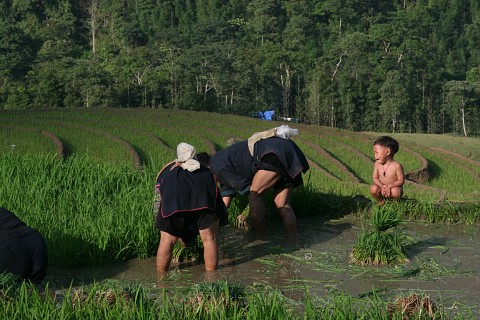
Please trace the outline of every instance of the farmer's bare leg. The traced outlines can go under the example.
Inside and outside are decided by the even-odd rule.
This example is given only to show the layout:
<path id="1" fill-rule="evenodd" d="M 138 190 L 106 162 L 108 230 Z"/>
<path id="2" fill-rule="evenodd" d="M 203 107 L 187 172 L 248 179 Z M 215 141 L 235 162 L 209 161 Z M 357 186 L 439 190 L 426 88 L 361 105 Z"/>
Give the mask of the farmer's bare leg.
<path id="1" fill-rule="evenodd" d="M 160 240 L 156 258 L 156 267 L 158 272 L 167 272 L 172 258 L 172 253 L 173 247 L 178 238 L 164 231 L 160 231 Z"/>
<path id="2" fill-rule="evenodd" d="M 278 173 L 271 171 L 263 170 L 259 170 L 255 175 L 252 182 L 248 196 L 248 198 L 250 209 L 250 214 L 252 218 L 253 222 L 253 226 L 257 235 L 262 236 L 266 235 L 266 215 L 267 209 L 263 197 L 263 193 L 277 182 L 279 181 L 281 177 Z"/>
<path id="3" fill-rule="evenodd" d="M 294 212 L 291 206 L 290 201 L 290 196 L 293 188 L 285 188 L 275 193 L 274 201 L 282 220 L 288 236 L 291 238 L 295 238 L 297 234 L 297 220 Z"/>
<path id="4" fill-rule="evenodd" d="M 203 243 L 204 249 L 204 254 L 205 268 L 208 272 L 216 269 L 218 265 L 218 255 L 217 236 L 219 228 L 219 221 L 213 224 L 207 228 L 199 231 L 201 239 Z"/>

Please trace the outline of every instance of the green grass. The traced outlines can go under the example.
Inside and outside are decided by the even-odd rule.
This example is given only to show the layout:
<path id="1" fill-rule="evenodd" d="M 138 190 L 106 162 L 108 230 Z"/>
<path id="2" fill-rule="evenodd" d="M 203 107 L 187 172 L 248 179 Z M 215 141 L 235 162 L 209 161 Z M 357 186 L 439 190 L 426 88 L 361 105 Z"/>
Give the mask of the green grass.
<path id="1" fill-rule="evenodd" d="M 163 291 L 148 291 L 141 287 L 120 287 L 114 284 L 94 284 L 88 287 L 68 288 L 60 292 L 52 293 L 48 287 L 38 288 L 26 283 L 16 285 L 4 280 L 0 287 L 0 318 L 5 319 L 216 319 L 350 319 L 402 319 L 405 313 L 398 301 L 407 297 L 388 298 L 376 292 L 360 298 L 352 297 L 340 291 L 320 298 L 304 289 L 300 299 L 290 299 L 279 290 L 268 286 L 243 286 L 223 280 L 211 283 L 202 283 L 175 292 Z M 409 308 L 409 319 L 435 319 L 439 318 L 460 319 L 474 319 L 473 315 L 466 311 L 455 311 L 443 309 L 440 303 L 433 302 L 423 293 L 412 293 L 406 298 L 414 296 L 430 303 L 427 307 Z M 1 281 L 6 276 L 0 275 Z M 428 306 L 432 306 L 431 310 L 427 309 Z"/>
<path id="2" fill-rule="evenodd" d="M 433 134 L 416 134 L 400 133 L 398 134 L 391 134 L 391 136 L 407 143 L 415 143 L 429 148 L 436 147 L 442 148 L 453 152 L 465 157 L 476 161 L 480 161 L 480 139 L 448 134 L 437 135 Z"/>
<path id="3" fill-rule="evenodd" d="M 151 209 L 155 177 L 164 164 L 174 159 L 176 145 L 183 141 L 193 144 L 198 151 L 208 151 L 211 146 L 220 149 L 226 147 L 228 138 L 235 137 L 246 139 L 253 133 L 284 124 L 237 116 L 211 113 L 158 109 L 82 109 L 67 109 L 0 111 L 0 122 L 5 125 L 0 128 L 0 179 L 10 182 L 0 185 L 0 205 L 10 209 L 46 236 L 51 263 L 55 265 L 103 264 L 112 261 L 153 255 L 158 242 L 158 234 L 154 227 Z M 336 217 L 351 213 L 363 214 L 373 203 L 368 191 L 373 167 L 372 148 L 373 139 L 381 134 L 356 132 L 331 128 L 289 123 L 291 127 L 300 129 L 300 135 L 294 139 L 308 157 L 331 175 L 312 167 L 304 177 L 305 185 L 294 190 L 291 201 L 298 217 Z M 409 152 L 402 152 L 402 146 L 418 153 L 430 161 L 430 168 L 433 178 L 425 186 L 409 184 L 404 187 L 406 200 L 398 209 L 404 219 L 416 219 L 444 223 L 479 223 L 479 207 L 478 203 L 480 166 L 473 162 L 465 162 L 430 147 L 442 147 L 474 159 L 479 146 L 478 140 L 446 135 L 402 135 L 393 135 L 400 140 L 401 147 L 396 159 L 402 162 L 406 171 L 419 169 L 419 161 Z M 48 130 L 61 139 L 67 152 L 66 160 L 56 160 L 54 144 L 39 131 Z M 245 210 L 247 203 L 245 197 L 237 197 L 229 209 L 229 220 L 233 223 L 238 215 Z M 139 170 L 134 169 L 130 152 L 111 136 L 118 137 L 132 146 L 141 158 L 143 167 Z M 266 195 L 270 219 L 278 219 L 270 194 Z M 320 153 L 314 146 L 321 147 L 336 159 L 337 163 Z M 349 174 L 357 176 L 362 183 L 352 182 Z"/>
<path id="4" fill-rule="evenodd" d="M 54 143 L 40 132 L 40 130 L 31 130 L 28 128 L 16 127 L 12 126 L 8 127 L 0 127 L 0 153 L 12 152 L 23 155 L 28 154 L 51 154 L 56 152 Z"/>
<path id="5" fill-rule="evenodd" d="M 101 166 L 87 157 L 71 157 L 65 161 L 59 161 L 53 156 L 30 156 L 20 157 L 9 153 L 0 155 L 0 180 L 10 182 L 0 187 L 1 206 L 8 208 L 28 224 L 41 232 L 46 239 L 49 250 L 49 259 L 51 264 L 64 266 L 97 265 L 117 260 L 123 260 L 134 257 L 147 257 L 152 255 L 159 238 L 154 227 L 152 211 L 155 172 L 148 170 L 138 172 L 126 166 L 122 167 Z"/>

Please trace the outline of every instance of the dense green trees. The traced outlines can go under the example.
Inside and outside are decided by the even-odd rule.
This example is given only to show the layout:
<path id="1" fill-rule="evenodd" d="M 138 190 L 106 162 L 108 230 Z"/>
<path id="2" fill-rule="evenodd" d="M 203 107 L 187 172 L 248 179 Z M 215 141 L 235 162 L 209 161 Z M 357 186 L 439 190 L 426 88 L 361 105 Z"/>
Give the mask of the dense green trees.
<path id="1" fill-rule="evenodd" d="M 95 107 L 103 106 L 189 109 L 248 115 L 262 109 L 275 108 L 280 116 L 298 118 L 311 123 L 358 130 L 380 130 L 390 132 L 418 132 L 433 133 L 454 132 L 464 135 L 480 135 L 480 3 L 476 0 L 418 0 L 414 1 L 332 0 L 86 0 L 5 0 L 0 3 L 0 108 Z"/>

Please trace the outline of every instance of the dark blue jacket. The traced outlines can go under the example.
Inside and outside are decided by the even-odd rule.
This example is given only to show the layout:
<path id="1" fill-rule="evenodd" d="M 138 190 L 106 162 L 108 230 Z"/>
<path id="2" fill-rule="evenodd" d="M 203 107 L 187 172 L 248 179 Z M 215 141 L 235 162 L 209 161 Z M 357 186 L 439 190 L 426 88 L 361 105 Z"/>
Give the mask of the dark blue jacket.
<path id="1" fill-rule="evenodd" d="M 298 174 L 305 173 L 309 168 L 308 163 L 303 153 L 297 145 L 291 140 L 275 137 L 261 140 L 255 144 L 253 157 L 249 152 L 247 140 L 236 143 L 216 153 L 211 157 L 210 166 L 211 171 L 215 174 L 221 183 L 234 190 L 242 194 L 246 194 L 256 172 L 261 158 L 270 153 L 274 153 L 282 163 L 286 172 L 287 172 L 293 180 Z"/>

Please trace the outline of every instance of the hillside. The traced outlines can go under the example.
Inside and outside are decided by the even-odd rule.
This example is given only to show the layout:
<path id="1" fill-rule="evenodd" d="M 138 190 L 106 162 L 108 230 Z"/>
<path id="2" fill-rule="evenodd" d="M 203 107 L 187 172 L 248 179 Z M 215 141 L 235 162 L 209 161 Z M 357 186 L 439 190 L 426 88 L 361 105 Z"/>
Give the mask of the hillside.
<path id="1" fill-rule="evenodd" d="M 245 117 L 213 113 L 159 109 L 115 109 L 111 108 L 93 109 L 56 109 L 25 111 L 0 111 L 0 150 L 21 154 L 56 154 L 59 159 L 66 159 L 73 156 L 88 156 L 100 163 L 117 166 L 129 166 L 140 170 L 148 166 L 158 168 L 175 157 L 175 146 L 183 141 L 193 144 L 198 150 L 212 153 L 225 147 L 229 139 L 246 139 L 253 133 L 283 124 L 275 121 L 271 122 Z M 434 199 L 475 200 L 480 192 L 480 164 L 479 160 L 480 140 L 449 135 L 391 134 L 400 141 L 401 147 L 396 159 L 402 163 L 410 181 L 406 187 L 407 196 Z M 370 132 L 357 132 L 321 126 L 287 123 L 301 131 L 294 139 L 307 156 L 312 168 L 309 174 L 310 183 L 325 190 L 333 189 L 337 192 L 351 194 L 360 193 L 367 197 L 367 186 L 371 181 L 371 172 L 373 163 L 372 142 L 378 134 Z"/>

